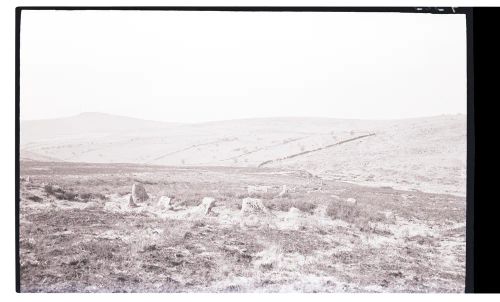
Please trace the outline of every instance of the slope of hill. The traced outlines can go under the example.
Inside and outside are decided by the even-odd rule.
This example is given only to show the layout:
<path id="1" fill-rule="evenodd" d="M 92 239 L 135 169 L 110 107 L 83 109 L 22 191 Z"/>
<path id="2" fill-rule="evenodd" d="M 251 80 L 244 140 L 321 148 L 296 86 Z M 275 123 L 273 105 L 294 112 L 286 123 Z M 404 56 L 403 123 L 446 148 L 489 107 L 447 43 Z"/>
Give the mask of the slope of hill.
<path id="1" fill-rule="evenodd" d="M 91 113 L 63 119 L 21 122 L 21 152 L 26 158 L 35 156 L 39 158 L 47 157 L 69 162 L 130 163 L 197 166 L 266 166 L 305 170 L 321 177 L 361 183 L 444 193 L 465 194 L 466 149 L 466 115 L 450 115 L 413 119 L 376 121 L 317 118 L 266 118 L 234 120 L 193 124 L 174 124 L 139 120 Z"/>
<path id="2" fill-rule="evenodd" d="M 38 154 L 27 150 L 22 150 L 21 154 L 20 155 L 20 160 L 23 161 L 30 161 L 49 162 L 53 162 L 62 161 L 59 159 L 43 155 Z"/>
<path id="3" fill-rule="evenodd" d="M 421 119 L 404 120 L 391 122 L 383 127 L 373 129 L 374 135 L 314 152 L 291 158 L 267 164 L 270 168 L 275 166 L 306 170 L 321 177 L 378 186 L 385 185 L 403 189 L 416 189 L 424 191 L 465 195 L 466 181 L 466 116 L 447 116 Z"/>
<path id="4" fill-rule="evenodd" d="M 108 114 L 91 112 L 87 112 L 75 116 L 62 118 L 53 119 L 33 120 L 21 121 L 21 144 L 35 141 L 46 140 L 50 140 L 59 138 L 68 139 L 87 135 L 113 133 L 127 131 L 136 129 L 159 128 L 165 128 L 176 124 L 165 123 L 154 121 L 149 121 L 133 118 Z"/>

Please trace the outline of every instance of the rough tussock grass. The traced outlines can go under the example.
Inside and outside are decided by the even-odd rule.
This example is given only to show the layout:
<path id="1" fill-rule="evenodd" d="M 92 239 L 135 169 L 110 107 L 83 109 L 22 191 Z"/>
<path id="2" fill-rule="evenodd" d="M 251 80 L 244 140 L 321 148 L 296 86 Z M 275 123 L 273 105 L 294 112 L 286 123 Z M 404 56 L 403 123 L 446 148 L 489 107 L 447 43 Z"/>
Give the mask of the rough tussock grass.
<path id="1" fill-rule="evenodd" d="M 21 291 L 66 292 L 198 292 L 211 291 L 234 292 L 259 291 L 461 291 L 464 277 L 460 266 L 464 263 L 465 229 L 459 224 L 464 221 L 463 200 L 447 196 L 357 186 L 343 183 L 327 182 L 320 190 L 317 183 L 310 183 L 298 176 L 247 174 L 243 169 L 233 172 L 220 168 L 171 173 L 167 171 L 111 174 L 59 175 L 55 174 L 37 175 L 33 184 L 21 186 Z M 173 202 L 183 203 L 187 209 L 198 205 L 205 196 L 216 198 L 216 207 L 232 215 L 237 215 L 242 199 L 249 196 L 246 185 L 261 183 L 273 186 L 268 195 L 261 196 L 264 204 L 274 212 L 288 212 L 291 207 L 301 209 L 309 223 L 297 229 L 287 229 L 269 226 L 250 228 L 224 223 L 220 217 L 206 217 L 194 220 L 161 219 L 149 213 L 107 212 L 103 206 L 83 209 L 39 207 L 39 203 L 51 205 L 56 193 L 73 192 L 79 196 L 99 199 L 98 194 L 113 196 L 120 191 L 129 194 L 133 180 L 145 181 L 147 190 L 155 199 L 162 195 L 174 197 Z M 284 183 L 298 188 L 282 197 L 276 197 Z M 401 221 L 408 227 L 417 226 L 411 234 L 400 234 Z M 418 230 L 422 224 L 435 232 L 429 235 Z M 46 192 L 40 183 L 58 184 Z M 326 208 L 326 216 L 316 216 L 318 207 Z M 39 196 L 44 200 L 37 202 L 29 199 L 29 194 Z M 358 202 L 355 206 L 345 202 L 346 198 L 355 198 Z M 402 198 L 405 193 L 413 198 Z M 389 210 L 392 214 L 388 216 L 383 213 Z M 451 251 L 445 244 L 454 246 Z M 280 213 L 279 218 L 289 214 Z M 98 201 L 101 206 L 106 200 Z"/>

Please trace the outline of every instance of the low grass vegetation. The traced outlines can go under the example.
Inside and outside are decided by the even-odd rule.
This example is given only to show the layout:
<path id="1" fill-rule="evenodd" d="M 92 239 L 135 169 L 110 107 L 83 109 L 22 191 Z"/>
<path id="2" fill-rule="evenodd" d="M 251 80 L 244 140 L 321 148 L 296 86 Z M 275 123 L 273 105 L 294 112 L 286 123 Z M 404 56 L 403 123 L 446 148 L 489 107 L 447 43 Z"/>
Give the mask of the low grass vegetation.
<path id="1" fill-rule="evenodd" d="M 21 288 L 23 292 L 349 292 L 463 292 L 465 271 L 465 199 L 455 196 L 396 190 L 389 188 L 372 188 L 331 181 L 324 181 L 298 173 L 283 175 L 280 170 L 243 168 L 187 168 L 140 166 L 21 162 L 21 175 L 31 180 L 21 182 L 20 240 Z M 143 184 L 151 198 L 137 209 L 110 211 L 106 204 L 126 202 L 133 183 Z M 245 197 L 259 198 L 274 216 L 240 216 L 241 202 Z M 216 201 L 212 216 L 181 216 L 200 204 L 203 197 L 213 197 Z M 165 211 L 156 208 L 156 201 L 162 196 L 168 196 L 179 210 Z M 249 193 L 247 186 L 269 186 L 266 193 Z M 295 189 L 278 196 L 284 184 Z M 259 220 L 260 224 L 245 224 L 246 220 Z M 290 212 L 291 208 L 297 208 L 299 215 Z"/>

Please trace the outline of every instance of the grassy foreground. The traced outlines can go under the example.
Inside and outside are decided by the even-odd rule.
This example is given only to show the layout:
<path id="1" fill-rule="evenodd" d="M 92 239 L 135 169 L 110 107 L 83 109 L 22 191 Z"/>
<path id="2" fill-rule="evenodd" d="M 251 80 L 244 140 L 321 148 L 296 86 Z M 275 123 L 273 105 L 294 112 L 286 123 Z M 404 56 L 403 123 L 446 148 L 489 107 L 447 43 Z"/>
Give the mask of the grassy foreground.
<path id="1" fill-rule="evenodd" d="M 375 188 L 318 179 L 307 173 L 266 168 L 174 167 L 127 165 L 21 162 L 20 240 L 21 288 L 23 292 L 317 292 L 463 292 L 465 273 L 465 197 L 396 190 L 389 187 Z M 272 215 L 241 215 L 241 200 L 249 196 L 261 199 Z M 132 183 L 142 183 L 151 197 L 137 208 L 126 207 Z M 210 215 L 200 215 L 196 210 L 203 197 L 215 197 L 216 205 Z M 161 209 L 155 202 L 163 195 L 172 198 L 173 210 Z M 248 194 L 248 185 L 267 187 L 267 192 Z M 288 188 L 287 193 L 278 196 L 284 185 Z"/>

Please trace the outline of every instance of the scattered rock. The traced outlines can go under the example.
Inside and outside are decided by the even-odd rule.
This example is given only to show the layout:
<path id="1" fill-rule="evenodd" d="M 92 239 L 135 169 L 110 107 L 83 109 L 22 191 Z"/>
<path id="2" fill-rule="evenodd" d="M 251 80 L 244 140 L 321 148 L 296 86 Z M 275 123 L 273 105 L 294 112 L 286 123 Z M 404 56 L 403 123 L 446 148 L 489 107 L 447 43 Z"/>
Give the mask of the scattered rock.
<path id="1" fill-rule="evenodd" d="M 386 219 L 391 219 L 395 218 L 395 216 L 393 212 L 389 211 L 387 211 L 383 212 L 383 213 Z"/>
<path id="2" fill-rule="evenodd" d="M 248 194 L 252 194 L 267 193 L 269 188 L 271 187 L 267 186 L 248 186 L 247 189 Z"/>
<path id="3" fill-rule="evenodd" d="M 132 195 L 133 202 L 137 203 L 138 202 L 143 202 L 149 199 L 149 197 L 143 185 L 139 184 L 133 184 L 132 189 Z"/>
<path id="4" fill-rule="evenodd" d="M 199 207 L 202 213 L 202 214 L 207 215 L 211 212 L 211 210 L 215 205 L 215 199 L 211 197 L 204 197 L 201 203 L 198 207 Z"/>
<path id="5" fill-rule="evenodd" d="M 291 207 L 288 212 L 291 214 L 298 216 L 300 216 L 302 213 L 300 209 L 293 207 Z"/>
<path id="6" fill-rule="evenodd" d="M 350 204 L 354 205 L 357 204 L 357 200 L 354 198 L 347 198 L 345 201 Z"/>
<path id="7" fill-rule="evenodd" d="M 270 214 L 270 212 L 263 204 L 261 199 L 253 198 L 244 198 L 242 201 L 241 213 L 243 214 L 258 213 Z"/>
<path id="8" fill-rule="evenodd" d="M 172 209 L 172 206 L 170 202 L 171 202 L 171 198 L 170 198 L 166 196 L 161 196 L 157 204 L 157 206 L 163 209 L 169 210 Z"/>
<path id="9" fill-rule="evenodd" d="M 133 195 L 130 195 L 129 200 L 128 206 L 133 208 L 137 208 L 138 206 L 134 201 L 133 197 L 131 196 Z"/>

